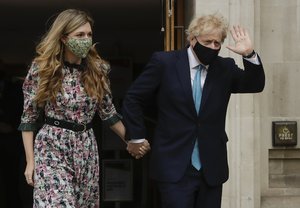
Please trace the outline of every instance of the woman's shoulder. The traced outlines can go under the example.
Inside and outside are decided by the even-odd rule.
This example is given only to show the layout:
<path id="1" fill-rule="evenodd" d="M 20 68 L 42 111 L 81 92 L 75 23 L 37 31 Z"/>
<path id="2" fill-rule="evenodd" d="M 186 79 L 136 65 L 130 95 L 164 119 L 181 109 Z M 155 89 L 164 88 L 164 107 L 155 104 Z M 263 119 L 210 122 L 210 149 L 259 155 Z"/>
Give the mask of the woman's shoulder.
<path id="1" fill-rule="evenodd" d="M 39 67 L 38 63 L 34 60 L 33 60 L 29 66 L 28 64 L 28 72 L 30 72 L 32 74 L 37 74 Z"/>

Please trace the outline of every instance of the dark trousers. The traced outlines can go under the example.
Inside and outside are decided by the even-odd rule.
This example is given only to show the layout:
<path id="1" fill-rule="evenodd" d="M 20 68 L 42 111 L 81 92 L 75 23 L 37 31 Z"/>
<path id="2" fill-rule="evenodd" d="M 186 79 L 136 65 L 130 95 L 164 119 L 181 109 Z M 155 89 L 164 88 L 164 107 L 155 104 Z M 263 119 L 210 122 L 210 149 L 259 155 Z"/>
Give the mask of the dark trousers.
<path id="1" fill-rule="evenodd" d="M 184 176 L 181 180 L 176 183 L 167 183 L 157 182 L 157 186 L 159 191 L 161 202 L 161 208 L 221 208 L 222 185 L 212 187 L 207 185 L 205 181 L 201 170 L 197 171 L 191 164 L 187 170 Z"/>

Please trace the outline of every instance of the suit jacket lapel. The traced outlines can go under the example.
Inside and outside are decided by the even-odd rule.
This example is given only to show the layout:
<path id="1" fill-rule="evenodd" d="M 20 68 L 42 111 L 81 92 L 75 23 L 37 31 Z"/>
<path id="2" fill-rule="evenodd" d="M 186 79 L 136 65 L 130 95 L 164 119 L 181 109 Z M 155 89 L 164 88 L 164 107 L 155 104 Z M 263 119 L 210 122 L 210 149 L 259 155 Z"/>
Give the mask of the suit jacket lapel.
<path id="1" fill-rule="evenodd" d="M 177 64 L 176 65 L 176 70 L 178 78 L 180 81 L 185 95 L 188 101 L 189 108 L 194 109 L 194 113 L 197 114 L 194 103 L 192 92 L 191 81 L 190 72 L 190 68 L 188 58 L 187 49 L 180 51 Z"/>

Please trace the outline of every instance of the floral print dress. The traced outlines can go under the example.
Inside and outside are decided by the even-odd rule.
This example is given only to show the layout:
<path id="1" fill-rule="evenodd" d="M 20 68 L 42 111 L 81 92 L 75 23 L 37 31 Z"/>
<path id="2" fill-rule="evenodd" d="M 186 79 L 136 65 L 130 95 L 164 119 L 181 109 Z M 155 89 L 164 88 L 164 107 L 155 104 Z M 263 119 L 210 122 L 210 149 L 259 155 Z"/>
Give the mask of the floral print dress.
<path id="1" fill-rule="evenodd" d="M 34 156 L 35 160 L 34 183 L 34 207 L 39 208 L 58 208 L 62 207 L 73 208 L 77 208 L 82 207 L 86 208 L 99 207 L 99 160 L 96 140 L 94 134 L 93 129 L 89 129 L 83 132 L 78 132 L 46 124 L 44 124 L 42 128 L 37 132 L 34 143 Z M 44 109 L 46 116 L 61 120 L 78 123 L 87 123 L 91 122 L 96 112 L 100 115 L 101 119 L 108 122 L 111 126 L 118 121 L 119 117 L 112 102 L 111 94 L 106 94 L 101 103 L 97 103 L 96 99 L 89 97 L 85 91 L 81 82 L 80 83 L 81 70 L 71 67 L 64 66 L 62 70 L 64 77 L 62 84 L 63 91 L 58 93 L 56 99 L 56 103 L 47 102 Z M 38 117 L 38 110 L 33 100 L 35 96 L 39 79 L 38 74 L 38 65 L 34 62 L 30 68 L 23 85 L 24 101 L 24 108 L 19 129 L 22 131 L 32 131 L 36 130 L 36 121 Z"/>

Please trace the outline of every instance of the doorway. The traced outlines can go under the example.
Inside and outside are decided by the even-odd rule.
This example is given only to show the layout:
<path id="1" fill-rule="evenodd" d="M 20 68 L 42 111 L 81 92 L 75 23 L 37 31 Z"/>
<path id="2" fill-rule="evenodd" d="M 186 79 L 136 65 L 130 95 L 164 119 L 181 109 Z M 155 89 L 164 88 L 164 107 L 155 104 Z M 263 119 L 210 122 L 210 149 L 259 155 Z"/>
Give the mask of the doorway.
<path id="1" fill-rule="evenodd" d="M 1 36 L 0 43 L 0 71 L 5 82 L 13 83 L 15 88 L 9 87 L 10 91 L 0 86 L 0 90 L 5 89 L 1 95 L 6 94 L 10 97 L 1 98 L 0 123 L 9 122 L 13 130 L 9 137 L 1 133 L 0 141 L 5 145 L 0 145 L 3 149 L 3 158 L 6 164 L 12 165 L 9 171 L 19 174 L 8 174 L 1 169 L 0 207 L 6 208 L 13 207 L 32 207 L 32 189 L 27 186 L 23 175 L 25 164 L 21 135 L 17 128 L 22 111 L 22 94 L 21 89 L 22 81 L 19 77 L 24 77 L 35 54 L 35 46 L 49 27 L 54 15 L 67 8 L 81 9 L 89 12 L 95 21 L 94 35 L 93 39 L 97 44 L 97 49 L 101 57 L 110 62 L 112 70 L 110 74 L 114 103 L 119 112 L 127 88 L 142 71 L 154 51 L 166 50 L 165 45 L 166 24 L 167 0 L 114 0 L 88 1 L 72 0 L 68 1 L 54 0 L 49 1 L 29 0 L 1 0 L 0 7 Z M 94 128 L 98 142 L 101 161 L 100 166 L 101 178 L 100 182 L 101 192 L 106 190 L 106 195 L 101 193 L 101 207 L 110 208 L 124 208 L 128 207 L 137 208 L 146 208 L 155 207 L 158 200 L 154 188 L 149 180 L 147 172 L 147 156 L 142 160 L 132 159 L 119 139 L 103 125 L 99 118 L 94 119 Z M 112 185 L 114 181 L 108 181 L 103 174 L 113 168 L 128 173 L 124 180 L 130 187 L 125 186 L 124 190 L 129 192 L 113 199 L 110 194 L 116 195 L 108 185 Z M 147 122 L 150 138 L 155 124 L 155 118 L 150 117 Z M 171 1 L 176 8 L 184 9 L 180 6 L 183 1 Z M 13 118 L 10 122 L 3 113 L 8 112 L 8 117 Z M 181 38 L 182 31 L 174 35 Z M 15 93 L 19 93 L 15 102 Z M 174 26 L 178 26 L 176 18 Z M 12 138 L 9 142 L 4 138 Z M 176 41 L 175 46 L 181 45 Z M 8 109 L 3 107 L 4 102 Z M 15 183 L 5 184 L 12 181 Z M 184 29 L 181 26 L 178 30 Z"/>

